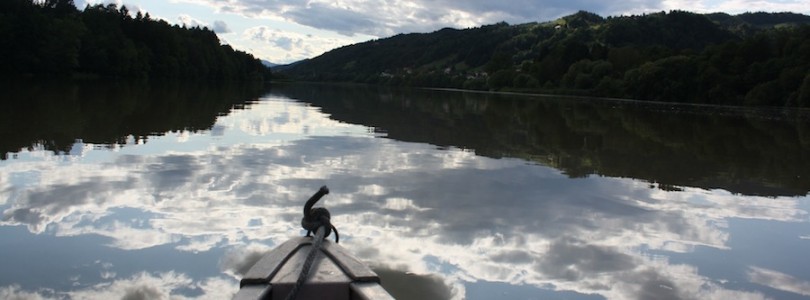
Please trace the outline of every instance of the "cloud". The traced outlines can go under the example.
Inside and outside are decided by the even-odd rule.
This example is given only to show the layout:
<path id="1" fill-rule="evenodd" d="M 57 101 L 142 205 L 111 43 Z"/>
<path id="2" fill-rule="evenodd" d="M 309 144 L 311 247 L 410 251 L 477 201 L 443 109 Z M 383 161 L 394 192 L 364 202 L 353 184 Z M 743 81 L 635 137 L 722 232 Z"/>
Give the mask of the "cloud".
<path id="1" fill-rule="evenodd" d="M 106 188 L 121 189 L 125 190 L 131 188 L 130 181 L 111 179 L 118 174 L 110 172 L 104 182 L 92 179 L 86 182 L 69 184 L 58 189 L 59 195 L 53 194 L 54 190 L 34 191 L 25 191 L 21 196 L 22 200 L 2 213 L 2 223 L 26 224 L 32 232 L 42 232 L 47 224 L 60 221 L 64 216 L 80 211 L 97 213 L 105 211 L 108 207 L 103 204 L 106 199 L 115 198 L 112 191 L 103 192 Z M 53 199 L 61 199 L 54 202 Z"/>
<path id="2" fill-rule="evenodd" d="M 810 1 L 804 0 L 788 0 L 784 1 L 766 0 L 723 0 L 719 1 L 705 0 L 665 0 L 661 2 L 662 8 L 670 10 L 675 9 L 692 11 L 704 13 L 719 12 L 725 12 L 734 14 L 748 12 L 757 12 L 761 11 L 770 12 L 796 12 L 805 14 L 810 13 Z"/>
<path id="3" fill-rule="evenodd" d="M 216 33 L 228 33 L 232 32 L 226 22 L 221 20 L 215 20 L 213 24 L 213 26 L 212 30 Z"/>
<path id="4" fill-rule="evenodd" d="M 111 299 L 134 300 L 159 299 L 189 299 L 183 294 L 189 290 L 197 292 L 195 299 L 230 299 L 238 288 L 238 284 L 232 280 L 216 277 L 207 278 L 200 280 L 192 280 L 186 274 L 170 271 L 168 272 L 152 273 L 142 272 L 127 278 L 99 283 L 91 286 L 70 291 L 61 292 L 45 290 L 31 292 L 22 289 L 16 285 L 0 287 L 0 298 L 5 299 L 35 300 L 42 299 Z"/>
<path id="5" fill-rule="evenodd" d="M 271 28 L 264 26 L 260 26 L 247 29 L 244 34 L 246 36 L 253 40 L 271 44 L 288 51 L 293 50 L 293 47 L 301 47 L 303 44 L 303 39 L 299 37 L 295 37 L 285 33 L 280 30 Z"/>
<path id="6" fill-rule="evenodd" d="M 242 34 L 243 38 L 255 44 L 254 50 L 259 56 L 268 57 L 277 57 L 285 55 L 296 58 L 311 57 L 340 46 L 350 42 L 334 38 L 328 38 L 275 29 L 267 26 L 257 26 L 246 29 Z"/>
<path id="7" fill-rule="evenodd" d="M 130 300 L 151 299 L 171 299 L 181 295 L 183 290 L 195 290 L 200 291 L 201 295 L 195 298 L 202 299 L 226 299 L 235 293 L 238 286 L 234 286 L 230 280 L 215 277 L 197 281 L 190 278 L 185 274 L 171 271 L 159 273 L 150 273 L 142 272 L 131 277 L 97 284 L 88 288 L 66 293 L 73 299 L 126 299 Z"/>
<path id="8" fill-rule="evenodd" d="M 383 31 L 378 31 L 382 24 L 377 15 L 368 14 L 368 12 L 355 10 L 348 7 L 338 7 L 323 3 L 313 2 L 301 9 L 301 7 L 287 11 L 283 16 L 297 23 L 315 28 L 333 31 L 349 36 L 359 33 L 375 35 L 384 35 L 390 33 Z"/>
<path id="9" fill-rule="evenodd" d="M 264 255 L 268 253 L 271 249 L 265 245 L 257 244 L 249 244 L 251 245 L 239 246 L 229 249 L 221 259 L 220 262 L 220 268 L 228 274 L 230 274 L 236 278 L 240 278 L 244 276 L 253 265 L 261 259 Z"/>
<path id="10" fill-rule="evenodd" d="M 611 15 L 640 13 L 675 9 L 706 12 L 723 11 L 736 13 L 755 10 L 808 12 L 810 6 L 806 0 L 781 1 L 743 0 L 716 1 L 710 0 L 645 0 L 617 1 L 580 0 L 572 1 L 554 0 L 534 1 L 530 0 L 506 1 L 473 0 L 469 1 L 444 1 L 422 0 L 413 1 L 391 0 L 376 2 L 355 0 L 333 1 L 318 0 L 310 1 L 254 1 L 196 0 L 221 10 L 251 17 L 265 17 L 286 20 L 314 28 L 336 32 L 349 36 L 362 34 L 379 37 L 386 37 L 397 33 L 426 32 L 437 30 L 444 27 L 464 28 L 489 24 L 504 21 L 511 23 L 519 23 L 548 21 L 581 10 L 586 10 L 606 16 Z"/>
<path id="11" fill-rule="evenodd" d="M 180 24 L 190 28 L 193 27 L 207 27 L 208 25 L 204 22 L 194 18 L 189 15 L 184 14 L 180 14 L 177 20 L 179 25 Z"/>
<path id="12" fill-rule="evenodd" d="M 564 238 L 560 240 L 552 242 L 548 251 L 549 255 L 543 256 L 539 261 L 536 267 L 548 276 L 569 281 L 574 281 L 581 280 L 588 275 L 596 273 L 615 272 L 630 270 L 636 267 L 637 263 L 631 255 L 621 253 L 616 249 L 611 249 L 607 247 L 592 245 L 579 241 L 568 238 Z"/>
<path id="13" fill-rule="evenodd" d="M 9 286 L 0 287 L 0 299 L 28 300 L 34 300 L 51 299 L 52 292 L 45 291 L 37 292 L 32 292 L 24 290 L 18 285 L 14 284 Z"/>
<path id="14" fill-rule="evenodd" d="M 777 271 L 756 267 L 750 267 L 747 275 L 752 282 L 770 287 L 775 289 L 789 292 L 805 296 L 810 296 L 810 281 L 805 281 Z"/>
<path id="15" fill-rule="evenodd" d="M 504 21 L 515 23 L 546 21 L 584 9 L 605 13 L 619 13 L 633 8 L 640 9 L 658 9 L 662 5 L 656 1 L 643 1 L 608 2 L 591 0 L 569 1 L 554 0 L 548 1 L 487 1 L 483 0 L 465 1 L 410 1 L 390 0 L 381 2 L 373 2 L 354 0 L 336 2 L 330 1 L 298 1 L 292 2 L 270 1 L 248 1 L 198 0 L 222 11 L 237 13 L 250 17 L 263 17 L 283 19 L 314 28 L 336 32 L 349 36 L 356 34 L 384 37 L 398 33 L 421 32 L 433 31 L 445 27 L 472 27 Z"/>
<path id="16" fill-rule="evenodd" d="M 415 299 L 436 300 L 457 299 L 464 296 L 463 286 L 457 286 L 447 282 L 441 277 L 434 274 L 421 275 L 402 272 L 398 270 L 382 267 L 373 269 L 377 273 L 381 281 L 386 283 L 385 289 L 396 299 Z"/>

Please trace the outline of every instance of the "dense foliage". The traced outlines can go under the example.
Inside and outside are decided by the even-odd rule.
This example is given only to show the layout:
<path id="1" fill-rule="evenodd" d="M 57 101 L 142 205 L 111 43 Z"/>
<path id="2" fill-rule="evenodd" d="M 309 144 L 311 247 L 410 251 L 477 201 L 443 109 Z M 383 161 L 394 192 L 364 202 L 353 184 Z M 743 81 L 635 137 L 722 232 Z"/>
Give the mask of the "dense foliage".
<path id="1" fill-rule="evenodd" d="M 788 13 L 748 13 L 735 16 L 724 14 L 703 15 L 680 11 L 605 18 L 588 12 L 580 12 L 551 22 L 514 25 L 502 23 L 464 30 L 444 29 L 429 34 L 404 34 L 340 48 L 289 67 L 280 72 L 295 79 L 321 81 L 337 81 L 454 88 L 566 93 L 663 101 L 737 105 L 810 106 L 810 16 Z"/>
<path id="2" fill-rule="evenodd" d="M 133 18 L 125 6 L 118 8 L 115 4 L 88 6 L 82 11 L 77 10 L 72 0 L 2 0 L 0 4 L 0 76 L 13 77 L 27 76 L 48 77 L 60 77 L 80 75 L 119 78 L 202 79 L 212 80 L 259 79 L 269 76 L 269 71 L 252 55 L 234 49 L 227 45 L 221 45 L 215 33 L 205 28 L 187 28 L 169 24 L 162 20 L 152 20 L 148 14 L 137 13 Z"/>

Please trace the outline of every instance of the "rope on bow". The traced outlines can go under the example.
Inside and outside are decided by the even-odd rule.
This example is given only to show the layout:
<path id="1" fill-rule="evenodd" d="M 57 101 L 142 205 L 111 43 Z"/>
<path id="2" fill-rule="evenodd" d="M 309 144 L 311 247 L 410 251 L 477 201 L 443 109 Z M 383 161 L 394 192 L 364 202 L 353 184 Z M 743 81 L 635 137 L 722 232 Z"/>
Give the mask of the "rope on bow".
<path id="1" fill-rule="evenodd" d="M 319 227 L 324 226 L 326 229 L 325 237 L 328 237 L 334 230 L 336 237 L 336 243 L 339 243 L 339 235 L 336 227 L 331 224 L 330 219 L 330 213 L 326 208 L 322 207 L 313 208 L 316 202 L 320 200 L 325 195 L 329 193 L 329 189 L 325 186 L 322 186 L 313 196 L 309 198 L 304 207 L 303 212 L 303 217 L 301 223 L 302 226 L 307 232 L 306 236 L 310 236 L 314 232 L 316 232 Z"/>
<path id="2" fill-rule="evenodd" d="M 298 293 L 305 283 L 309 273 L 311 271 L 314 260 L 319 252 L 323 241 L 330 235 L 331 231 L 334 231 L 336 237 L 335 242 L 339 243 L 339 235 L 337 229 L 331 224 L 329 211 L 324 207 L 313 208 L 314 204 L 318 201 L 325 195 L 329 193 L 328 187 L 323 186 L 307 201 L 304 207 L 301 225 L 307 232 L 306 236 L 310 236 L 312 232 L 316 233 L 311 247 L 295 285 L 287 296 L 285 300 L 292 300 L 296 299 Z"/>

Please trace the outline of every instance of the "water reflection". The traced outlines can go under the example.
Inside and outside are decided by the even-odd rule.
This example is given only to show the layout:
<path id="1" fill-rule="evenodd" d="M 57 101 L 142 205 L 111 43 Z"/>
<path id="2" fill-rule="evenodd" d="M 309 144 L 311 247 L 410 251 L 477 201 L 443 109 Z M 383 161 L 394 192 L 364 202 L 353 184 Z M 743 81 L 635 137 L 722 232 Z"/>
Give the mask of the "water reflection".
<path id="1" fill-rule="evenodd" d="M 374 270 L 378 275 L 381 281 L 385 282 L 387 291 L 396 299 L 413 299 L 436 300 L 451 299 L 454 293 L 448 287 L 440 276 L 430 274 L 424 275 L 412 274 L 393 269 L 378 268 Z"/>
<path id="2" fill-rule="evenodd" d="M 807 297 L 810 265 L 801 257 L 810 250 L 807 226 L 810 199 L 777 193 L 766 196 L 746 195 L 700 185 L 659 188 L 654 177 L 638 179 L 581 174 L 572 177 L 565 167 L 540 165 L 507 147 L 496 155 L 481 156 L 481 151 L 497 151 L 484 140 L 480 149 L 464 143 L 476 128 L 453 127 L 422 133 L 426 140 L 414 141 L 400 136 L 415 135 L 424 127 L 370 127 L 350 124 L 324 102 L 308 105 L 309 98 L 277 89 L 274 95 L 217 119 L 212 131 L 186 131 L 151 137 L 149 142 L 109 150 L 84 144 L 80 156 L 62 156 L 46 151 L 26 150 L 0 163 L 0 206 L 2 210 L 0 254 L 14 272 L 0 271 L 0 296 L 31 296 L 86 298 L 179 296 L 220 299 L 237 290 L 236 279 L 268 248 L 302 232 L 297 227 L 302 202 L 318 187 L 328 183 L 332 193 L 324 199 L 342 236 L 341 243 L 393 280 L 392 289 L 400 279 L 432 286 L 436 297 L 462 299 L 515 298 L 574 298 L 751 299 Z M 437 137 L 451 130 L 459 137 L 452 145 Z M 406 121 L 381 108 L 376 114 L 391 117 L 391 123 Z M 780 192 L 803 186 L 780 182 Z M 359 99 L 355 109 L 362 110 L 370 100 Z M 423 122 L 427 116 L 413 115 L 413 123 Z M 451 120 L 437 111 L 433 120 Z M 338 93 L 335 102 L 352 103 Z M 479 119 L 502 120 L 484 113 Z M 484 102 L 472 106 L 498 105 Z"/>
<path id="3" fill-rule="evenodd" d="M 680 185 L 723 189 L 735 192 L 756 195 L 806 195 L 810 189 L 810 111 L 679 106 L 617 101 L 604 102 L 581 99 L 567 99 L 421 90 L 398 90 L 386 88 L 358 88 L 336 85 L 284 85 L 274 89 L 274 93 L 306 101 L 320 107 L 333 118 L 347 122 L 372 126 L 394 139 L 473 149 L 477 154 L 492 157 L 520 157 L 562 170 L 571 177 L 581 177 L 589 174 L 644 179 L 664 188 Z"/>
<path id="4" fill-rule="evenodd" d="M 232 109 L 243 108 L 260 95 L 263 88 L 258 84 L 201 84 L 162 82 L 90 82 L 84 83 L 46 82 L 9 82 L 5 81 L 0 86 L 4 93 L 2 104 L 5 108 L 0 111 L 0 154 L 13 153 L 25 148 L 40 149 L 77 154 L 85 144 L 94 144 L 98 147 L 110 147 L 116 144 L 127 144 L 140 143 L 152 136 L 162 135 L 168 132 L 210 130 L 217 116 L 228 113 Z M 77 139 L 83 141 L 74 145 Z"/>

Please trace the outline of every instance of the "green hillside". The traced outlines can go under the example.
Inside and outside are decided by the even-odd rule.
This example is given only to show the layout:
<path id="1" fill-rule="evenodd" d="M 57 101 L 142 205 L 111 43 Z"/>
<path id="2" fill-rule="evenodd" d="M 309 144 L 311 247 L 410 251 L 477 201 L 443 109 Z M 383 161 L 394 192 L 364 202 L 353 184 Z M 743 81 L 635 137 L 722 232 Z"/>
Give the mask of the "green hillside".
<path id="1" fill-rule="evenodd" d="M 550 22 L 513 25 L 502 23 L 467 29 L 446 29 L 424 34 L 403 34 L 339 48 L 282 70 L 283 75 L 297 80 L 350 82 L 413 86 L 574 94 L 662 101 L 738 105 L 799 106 L 810 107 L 810 22 L 810 16 L 790 13 L 748 13 L 734 16 L 720 13 L 704 15 L 680 11 L 604 18 L 595 14 L 583 11 Z"/>
<path id="2" fill-rule="evenodd" d="M 162 20 L 152 19 L 147 12 L 144 16 L 139 12 L 133 16 L 126 7 L 113 4 L 88 6 L 80 12 L 75 6 L 73 0 L 1 0 L 0 5 L 0 77 L 14 78 L 37 77 L 83 77 L 202 80 L 258 80 L 269 76 L 269 71 L 258 59 L 247 53 L 238 51 L 227 45 L 222 45 L 214 32 L 206 28 L 171 25 Z"/>

